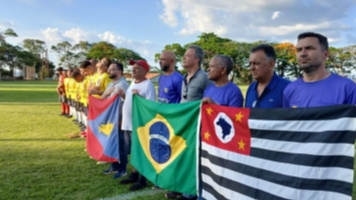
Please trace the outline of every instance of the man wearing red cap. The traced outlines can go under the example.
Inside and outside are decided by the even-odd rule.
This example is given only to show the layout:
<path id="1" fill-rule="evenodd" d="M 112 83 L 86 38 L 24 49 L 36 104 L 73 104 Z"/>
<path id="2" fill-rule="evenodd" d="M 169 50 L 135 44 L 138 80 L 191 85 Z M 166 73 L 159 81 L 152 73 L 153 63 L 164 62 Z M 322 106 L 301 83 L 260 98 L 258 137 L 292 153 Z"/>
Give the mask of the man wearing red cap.
<path id="1" fill-rule="evenodd" d="M 135 61 L 130 59 L 129 65 L 133 65 L 132 70 L 132 76 L 134 79 L 129 87 L 126 92 L 119 90 L 119 95 L 126 100 L 124 100 L 122 115 L 123 116 L 122 121 L 122 130 L 124 131 L 125 149 L 126 155 L 130 154 L 131 143 L 132 125 L 132 96 L 135 94 L 139 95 L 144 98 L 148 100 L 155 101 L 156 97 L 156 93 L 155 88 L 151 81 L 146 78 L 146 75 L 150 68 L 146 61 L 140 60 Z M 134 183 L 130 188 L 131 191 L 138 190 L 143 188 L 147 186 L 146 179 L 143 175 L 139 176 L 139 174 L 133 167 L 131 175 L 128 178 L 121 181 L 120 184 L 125 184 Z"/>

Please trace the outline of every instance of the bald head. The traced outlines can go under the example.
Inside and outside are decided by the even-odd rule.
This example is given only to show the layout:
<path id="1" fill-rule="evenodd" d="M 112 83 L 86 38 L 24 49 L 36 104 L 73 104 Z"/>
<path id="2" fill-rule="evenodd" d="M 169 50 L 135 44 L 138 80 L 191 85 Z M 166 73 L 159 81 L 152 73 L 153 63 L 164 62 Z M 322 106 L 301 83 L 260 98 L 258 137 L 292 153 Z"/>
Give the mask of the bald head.
<path id="1" fill-rule="evenodd" d="M 159 63 L 162 71 L 169 74 L 173 72 L 174 72 L 174 68 L 176 63 L 176 57 L 174 53 L 175 52 L 169 51 L 163 51 L 160 57 L 160 59 Z"/>

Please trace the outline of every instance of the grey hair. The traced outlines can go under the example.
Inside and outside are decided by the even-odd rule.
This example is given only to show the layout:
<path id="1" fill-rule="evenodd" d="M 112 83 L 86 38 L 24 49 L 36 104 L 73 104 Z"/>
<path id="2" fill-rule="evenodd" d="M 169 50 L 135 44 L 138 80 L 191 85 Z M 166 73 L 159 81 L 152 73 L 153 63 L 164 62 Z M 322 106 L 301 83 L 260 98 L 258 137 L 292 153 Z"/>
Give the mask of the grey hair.
<path id="1" fill-rule="evenodd" d="M 227 76 L 228 75 L 229 75 L 233 68 L 233 62 L 231 58 L 231 57 L 224 55 L 218 54 L 220 55 L 216 55 L 212 58 L 216 58 L 220 59 L 218 61 L 218 65 L 220 68 L 225 67 L 226 67 Z"/>
<path id="2" fill-rule="evenodd" d="M 204 55 L 204 51 L 203 50 L 200 46 L 196 45 L 191 45 L 187 48 L 190 49 L 194 49 L 195 51 L 195 57 L 198 58 L 199 58 L 199 66 L 201 66 L 203 59 Z"/>

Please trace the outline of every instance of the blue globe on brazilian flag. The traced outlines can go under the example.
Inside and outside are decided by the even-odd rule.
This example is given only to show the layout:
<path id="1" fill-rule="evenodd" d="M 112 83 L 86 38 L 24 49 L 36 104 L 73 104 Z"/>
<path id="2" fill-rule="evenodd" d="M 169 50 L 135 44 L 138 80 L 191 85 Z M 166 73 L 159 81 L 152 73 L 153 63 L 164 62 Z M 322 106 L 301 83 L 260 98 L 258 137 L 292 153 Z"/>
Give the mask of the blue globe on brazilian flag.
<path id="1" fill-rule="evenodd" d="M 150 181 L 162 188 L 167 190 L 191 194 L 196 194 L 196 171 L 197 127 L 200 105 L 200 101 L 191 102 L 182 104 L 165 104 L 149 101 L 136 95 L 133 98 L 133 130 L 132 135 L 131 164 Z"/>

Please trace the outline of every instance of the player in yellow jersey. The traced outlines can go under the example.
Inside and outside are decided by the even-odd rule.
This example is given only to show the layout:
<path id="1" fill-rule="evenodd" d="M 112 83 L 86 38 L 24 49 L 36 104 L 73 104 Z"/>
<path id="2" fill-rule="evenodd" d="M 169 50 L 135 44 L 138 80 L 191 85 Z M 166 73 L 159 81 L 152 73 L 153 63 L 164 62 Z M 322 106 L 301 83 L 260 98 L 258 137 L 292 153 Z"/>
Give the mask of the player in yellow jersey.
<path id="1" fill-rule="evenodd" d="M 107 86 L 111 81 L 108 75 L 107 70 L 111 63 L 110 59 L 106 58 L 104 58 L 98 62 L 96 66 L 97 70 L 97 74 L 93 77 L 93 83 L 91 84 L 91 88 L 89 88 L 89 94 L 90 94 L 99 99 L 104 92 Z"/>
<path id="2" fill-rule="evenodd" d="M 73 88 L 73 92 L 72 95 L 75 96 L 75 101 L 76 117 L 76 121 L 75 121 L 79 126 L 79 127 L 83 128 L 84 124 L 83 122 L 84 120 L 82 116 L 83 106 L 81 98 L 82 94 L 82 91 L 84 87 L 83 84 L 84 80 L 84 76 L 81 74 L 79 69 L 75 69 L 72 74 L 72 76 L 74 80 Z M 67 135 L 71 138 L 75 138 L 80 137 L 80 134 L 79 133 L 75 133 L 77 134 Z"/>
<path id="3" fill-rule="evenodd" d="M 87 126 L 88 108 L 88 102 L 89 90 L 94 84 L 93 78 L 96 73 L 97 70 L 95 66 L 97 64 L 96 60 L 92 59 L 89 61 L 83 61 L 80 65 L 80 67 L 81 73 L 85 75 L 84 83 L 85 91 L 83 91 L 82 96 L 82 102 L 84 106 L 84 120 L 85 126 Z M 81 133 L 83 137 L 86 137 L 86 131 L 82 131 Z"/>
<path id="4" fill-rule="evenodd" d="M 70 110 L 70 116 L 75 116 L 75 111 L 74 98 L 75 98 L 73 94 L 74 86 L 75 82 L 73 78 L 72 77 L 73 69 L 69 69 L 67 73 L 68 79 L 69 79 L 68 82 L 68 98 Z"/>
<path id="5" fill-rule="evenodd" d="M 65 97 L 65 111 L 67 118 L 71 118 L 72 117 L 70 113 L 70 109 L 69 107 L 70 103 L 69 96 L 69 83 L 70 79 L 69 75 L 72 75 L 68 72 L 70 72 L 70 70 L 64 70 L 66 74 L 66 78 L 65 76 L 64 81 Z"/>

